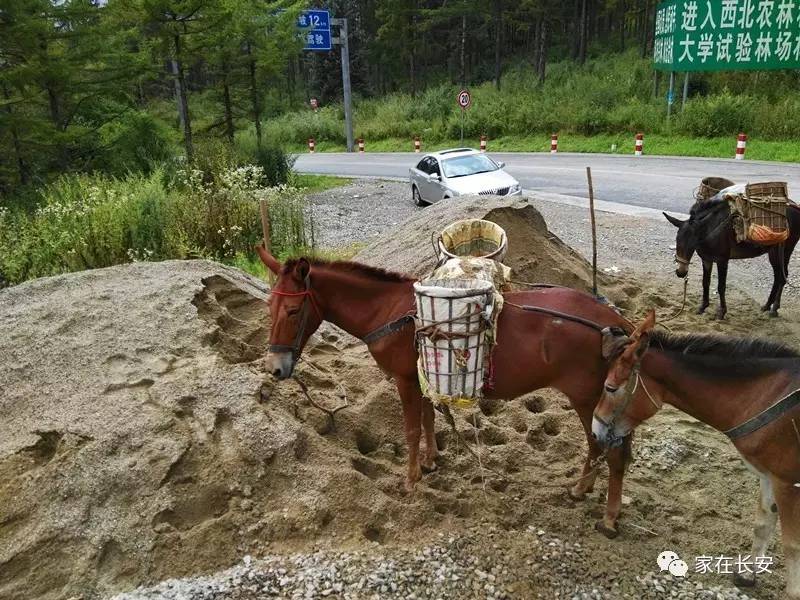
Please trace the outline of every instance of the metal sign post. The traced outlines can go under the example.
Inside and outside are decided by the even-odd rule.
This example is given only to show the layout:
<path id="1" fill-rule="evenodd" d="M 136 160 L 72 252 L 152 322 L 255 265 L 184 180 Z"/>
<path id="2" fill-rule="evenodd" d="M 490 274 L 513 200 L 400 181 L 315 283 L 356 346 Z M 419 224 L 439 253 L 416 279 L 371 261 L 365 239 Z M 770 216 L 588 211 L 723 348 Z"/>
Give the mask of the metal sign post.
<path id="1" fill-rule="evenodd" d="M 471 96 L 469 91 L 463 88 L 459 93 L 457 97 L 457 102 L 461 110 L 461 143 L 463 146 L 464 136 L 464 126 L 466 111 L 471 105 Z"/>
<path id="2" fill-rule="evenodd" d="M 347 152 L 354 152 L 354 142 L 352 118 L 352 102 L 351 93 L 350 70 L 349 48 L 348 37 L 348 23 L 346 18 L 335 18 L 330 21 L 335 25 L 339 25 L 339 37 L 333 41 L 341 46 L 341 63 L 343 86 L 343 94 L 345 118 L 345 128 L 347 148 Z"/>
<path id="3" fill-rule="evenodd" d="M 354 152 L 354 141 L 352 119 L 352 108 L 348 35 L 348 26 L 346 18 L 331 18 L 329 10 L 305 10 L 300 13 L 297 22 L 298 28 L 300 28 L 305 50 L 314 51 L 331 51 L 334 43 L 341 47 L 341 63 L 343 87 L 343 97 L 345 117 L 345 129 L 348 152 Z M 333 38 L 331 32 L 331 24 L 339 27 L 339 38 Z M 318 106 L 315 99 L 312 99 L 312 107 L 316 113 Z"/>

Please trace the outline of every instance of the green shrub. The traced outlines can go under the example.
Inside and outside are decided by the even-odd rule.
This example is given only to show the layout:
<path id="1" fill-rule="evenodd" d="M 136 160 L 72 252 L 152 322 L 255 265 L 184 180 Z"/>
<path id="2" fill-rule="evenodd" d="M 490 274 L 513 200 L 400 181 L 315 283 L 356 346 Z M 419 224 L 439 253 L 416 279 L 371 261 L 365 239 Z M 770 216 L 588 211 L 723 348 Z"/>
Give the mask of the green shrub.
<path id="1" fill-rule="evenodd" d="M 747 96 L 736 96 L 726 92 L 724 94 L 691 100 L 677 117 L 677 125 L 680 130 L 692 136 L 707 137 L 734 135 L 741 131 L 750 132 L 752 136 L 756 133 L 754 128 L 757 100 Z"/>
<path id="2" fill-rule="evenodd" d="M 216 164 L 210 164 L 216 170 L 211 177 L 194 165 L 183 168 L 171 178 L 159 169 L 148 175 L 131 175 L 124 179 L 85 175 L 65 176 L 43 190 L 39 206 L 31 214 L 21 209 L 0 208 L 0 274 L 12 284 L 31 278 L 140 260 L 156 260 L 199 256 L 228 261 L 250 254 L 262 236 L 258 202 L 263 197 L 270 201 L 272 245 L 280 256 L 313 251 L 315 244 L 313 214 L 301 191 L 284 186 L 273 188 L 263 186 L 266 178 L 262 167 L 253 165 L 223 168 Z"/>
<path id="3" fill-rule="evenodd" d="M 157 165 L 171 158 L 174 141 L 172 132 L 162 121 L 143 111 L 134 111 L 125 114 L 102 128 L 100 134 L 103 146 L 108 149 L 101 154 L 102 158 L 98 160 L 98 167 L 106 173 L 120 176 L 132 172 L 150 173 Z"/>

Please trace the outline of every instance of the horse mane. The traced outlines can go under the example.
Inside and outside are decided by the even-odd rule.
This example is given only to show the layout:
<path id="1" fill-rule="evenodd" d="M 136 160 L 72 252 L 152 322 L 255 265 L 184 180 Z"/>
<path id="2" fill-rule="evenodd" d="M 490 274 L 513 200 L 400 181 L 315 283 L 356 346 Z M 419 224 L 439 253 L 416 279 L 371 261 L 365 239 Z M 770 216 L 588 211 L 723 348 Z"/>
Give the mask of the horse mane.
<path id="1" fill-rule="evenodd" d="M 690 210 L 690 219 L 699 219 L 709 215 L 712 213 L 725 209 L 729 210 L 728 200 L 723 199 L 719 194 L 706 201 L 698 201 L 693 204 Z"/>
<path id="2" fill-rule="evenodd" d="M 664 351 L 673 354 L 673 358 L 680 362 L 682 366 L 710 376 L 717 374 L 732 378 L 752 376 L 776 370 L 774 365 L 764 362 L 773 359 L 793 359 L 800 358 L 800 353 L 788 345 L 759 338 L 750 338 L 713 334 L 676 334 L 654 329 L 650 335 L 650 348 Z"/>
<path id="3" fill-rule="evenodd" d="M 356 262 L 350 261 L 333 261 L 317 258 L 302 257 L 289 259 L 283 264 L 282 274 L 286 274 L 290 273 L 301 259 L 307 260 L 310 265 L 314 266 L 327 268 L 341 272 L 346 272 L 383 282 L 398 283 L 411 282 L 416 280 L 411 276 Z"/>

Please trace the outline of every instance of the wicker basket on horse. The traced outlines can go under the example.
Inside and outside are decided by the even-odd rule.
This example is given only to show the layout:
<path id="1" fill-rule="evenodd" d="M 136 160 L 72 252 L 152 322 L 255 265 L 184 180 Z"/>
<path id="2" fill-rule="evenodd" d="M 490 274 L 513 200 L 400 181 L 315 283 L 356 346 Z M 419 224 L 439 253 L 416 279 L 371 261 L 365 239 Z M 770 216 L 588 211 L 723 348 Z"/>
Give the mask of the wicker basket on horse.
<path id="1" fill-rule="evenodd" d="M 734 182 L 722 177 L 707 177 L 702 180 L 700 185 L 695 192 L 695 199 L 697 202 L 701 202 L 709 200 L 718 194 L 722 190 L 734 185 Z"/>
<path id="2" fill-rule="evenodd" d="M 441 233 L 436 244 L 436 250 L 440 265 L 450 259 L 458 257 L 470 257 L 491 259 L 500 262 L 504 259 L 507 249 L 507 238 L 504 230 L 498 225 L 490 221 L 478 219 L 465 219 L 453 223 L 447 226 Z"/>
<path id="3" fill-rule="evenodd" d="M 773 245 L 783 243 L 788 237 L 788 222 L 786 211 L 788 203 L 788 185 L 784 182 L 769 182 L 763 183 L 748 184 L 745 188 L 745 194 L 739 194 L 728 198 L 731 203 L 731 210 L 737 242 L 749 242 L 761 245 Z"/>

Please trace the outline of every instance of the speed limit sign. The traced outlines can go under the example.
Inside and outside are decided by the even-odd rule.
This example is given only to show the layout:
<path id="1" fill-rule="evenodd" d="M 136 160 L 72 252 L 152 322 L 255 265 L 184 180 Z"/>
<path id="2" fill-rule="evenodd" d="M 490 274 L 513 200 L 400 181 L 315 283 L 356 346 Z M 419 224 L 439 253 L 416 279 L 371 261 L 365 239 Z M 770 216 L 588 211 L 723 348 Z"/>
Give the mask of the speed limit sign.
<path id="1" fill-rule="evenodd" d="M 471 103 L 471 96 L 469 91 L 463 88 L 458 94 L 457 101 L 459 106 L 464 110 L 470 107 Z"/>

